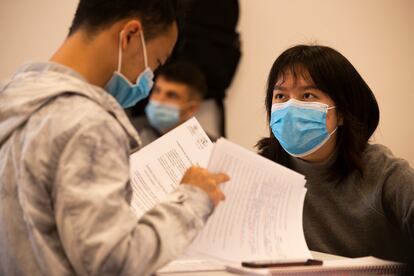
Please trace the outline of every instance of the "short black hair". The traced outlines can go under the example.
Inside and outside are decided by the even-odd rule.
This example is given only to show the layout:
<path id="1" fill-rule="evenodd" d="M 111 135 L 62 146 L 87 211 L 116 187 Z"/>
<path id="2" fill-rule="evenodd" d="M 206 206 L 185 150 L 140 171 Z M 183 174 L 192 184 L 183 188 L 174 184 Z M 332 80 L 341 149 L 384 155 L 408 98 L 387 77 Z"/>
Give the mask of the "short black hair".
<path id="1" fill-rule="evenodd" d="M 136 17 L 140 19 L 146 39 L 149 40 L 166 31 L 176 19 L 175 9 L 172 0 L 80 0 L 71 26 L 69 32 L 69 36 L 83 27 L 89 34 L 93 34 L 110 26 L 117 21 L 124 19 Z"/>
<path id="2" fill-rule="evenodd" d="M 298 74 L 313 81 L 317 88 L 332 98 L 335 103 L 336 109 L 343 119 L 343 125 L 338 127 L 338 157 L 331 176 L 338 175 L 344 177 L 354 170 L 358 170 L 361 174 L 363 173 L 362 154 L 368 143 L 369 139 L 377 127 L 379 120 L 379 108 L 374 95 L 369 87 L 351 63 L 339 52 L 329 47 L 316 45 L 298 45 L 283 52 L 275 61 L 269 73 L 266 98 L 265 102 L 268 120 L 270 120 L 274 86 L 279 79 L 284 78 L 286 73 L 291 73 L 296 78 Z M 269 127 L 270 137 L 260 140 L 257 145 L 260 154 L 274 161 L 288 166 L 288 156 L 279 143 Z"/>
<path id="3" fill-rule="evenodd" d="M 203 99 L 207 92 L 207 88 L 206 79 L 204 75 L 198 67 L 194 64 L 190 62 L 186 61 L 175 61 L 177 62 L 172 62 L 160 68 L 157 73 L 157 78 L 162 76 L 165 80 L 179 83 L 184 84 L 190 88 L 191 92 L 190 97 L 195 97 L 201 100 Z"/>

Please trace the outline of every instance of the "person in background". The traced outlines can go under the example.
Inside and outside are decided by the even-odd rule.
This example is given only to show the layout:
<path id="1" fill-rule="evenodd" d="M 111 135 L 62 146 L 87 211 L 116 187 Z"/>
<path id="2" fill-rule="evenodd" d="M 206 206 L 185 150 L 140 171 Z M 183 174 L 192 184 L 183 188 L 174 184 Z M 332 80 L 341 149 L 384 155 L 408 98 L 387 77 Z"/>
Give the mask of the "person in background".
<path id="1" fill-rule="evenodd" d="M 198 67 L 205 77 L 208 89 L 202 102 L 196 117 L 205 130 L 215 137 L 226 136 L 225 113 L 226 115 L 224 101 L 228 90 L 235 75 L 241 56 L 241 41 L 239 32 L 237 30 L 237 25 L 239 17 L 239 0 L 180 0 L 175 2 L 177 13 L 177 20 L 180 32 L 177 43 L 170 58 L 167 63 L 178 61 L 186 61 L 190 62 Z M 147 102 L 143 100 L 129 110 L 132 116 L 137 117 L 144 115 Z"/>
<path id="2" fill-rule="evenodd" d="M 192 117 L 196 114 L 205 94 L 207 90 L 205 78 L 199 69 L 190 63 L 186 62 L 174 62 L 160 68 L 156 78 L 154 84 L 148 103 L 145 109 L 145 116 L 135 117 L 137 118 L 130 117 L 132 123 L 138 131 L 143 145 L 144 146 L 150 143 L 169 131 Z M 214 140 L 214 137 L 209 137 Z"/>
<path id="3" fill-rule="evenodd" d="M 68 37 L 48 62 L 32 63 L 22 67 L 0 90 L 0 275 L 149 275 L 181 253 L 201 229 L 217 204 L 225 198 L 217 185 L 229 178 L 224 174 L 213 174 L 200 167 L 192 167 L 186 171 L 179 187 L 162 202 L 138 219 L 131 209 L 130 204 L 132 190 L 130 185 L 129 153 L 139 147 L 139 137 L 123 110 L 147 96 L 152 86 L 153 71 L 167 60 L 177 39 L 177 27 L 174 11 L 169 0 L 80 0 Z"/>
<path id="4" fill-rule="evenodd" d="M 414 171 L 407 161 L 394 156 L 388 148 L 382 145 L 368 143 L 379 122 L 379 107 L 372 91 L 350 62 L 336 50 L 323 46 L 299 45 L 286 50 L 276 59 L 269 73 L 265 103 L 269 122 L 270 136 L 258 142 L 259 153 L 267 158 L 305 175 L 308 189 L 304 204 L 303 223 L 305 237 L 310 250 L 351 257 L 370 256 L 404 262 L 412 262 L 414 249 Z"/>
<path id="5" fill-rule="evenodd" d="M 229 88 L 234 77 L 241 57 L 241 41 L 237 26 L 239 19 L 239 0 L 186 0 L 177 2 L 178 24 L 181 31 L 178 38 L 177 44 L 172 54 L 171 60 L 188 60 L 198 66 L 206 78 L 208 89 L 198 115 L 199 120 L 202 125 L 204 124 L 209 132 L 217 137 L 226 135 L 225 115 L 226 115 L 224 102 Z"/>

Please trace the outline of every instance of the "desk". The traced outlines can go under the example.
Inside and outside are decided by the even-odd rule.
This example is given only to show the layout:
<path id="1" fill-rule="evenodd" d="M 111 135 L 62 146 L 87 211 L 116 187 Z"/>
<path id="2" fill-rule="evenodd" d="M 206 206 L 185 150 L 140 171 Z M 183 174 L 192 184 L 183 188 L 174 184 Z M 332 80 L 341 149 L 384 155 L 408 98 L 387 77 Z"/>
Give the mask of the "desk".
<path id="1" fill-rule="evenodd" d="M 233 276 L 238 275 L 225 271 L 212 271 L 210 272 L 197 272 L 177 273 L 173 273 L 163 274 L 161 275 L 170 276 L 198 276 Z M 338 256 L 314 251 L 310 251 L 314 259 L 327 260 L 333 260 L 346 259 L 346 257 Z"/>

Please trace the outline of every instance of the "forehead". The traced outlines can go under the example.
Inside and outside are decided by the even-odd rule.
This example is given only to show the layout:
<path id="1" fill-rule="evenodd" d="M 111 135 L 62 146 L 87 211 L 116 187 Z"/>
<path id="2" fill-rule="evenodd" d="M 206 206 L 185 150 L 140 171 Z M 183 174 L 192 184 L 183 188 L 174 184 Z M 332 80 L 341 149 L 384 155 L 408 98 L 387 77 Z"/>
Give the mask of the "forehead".
<path id="1" fill-rule="evenodd" d="M 175 80 L 170 80 L 161 75 L 156 78 L 155 83 L 155 84 L 161 91 L 165 91 L 176 92 L 176 93 L 181 95 L 185 95 L 189 94 L 189 86 L 183 83 L 174 81 Z"/>
<path id="2" fill-rule="evenodd" d="M 310 85 L 315 85 L 315 84 L 307 69 L 302 66 L 298 65 L 294 66 L 291 66 L 287 67 L 280 71 L 276 78 L 275 85 L 282 86 L 280 85 L 296 86 L 305 84 Z"/>

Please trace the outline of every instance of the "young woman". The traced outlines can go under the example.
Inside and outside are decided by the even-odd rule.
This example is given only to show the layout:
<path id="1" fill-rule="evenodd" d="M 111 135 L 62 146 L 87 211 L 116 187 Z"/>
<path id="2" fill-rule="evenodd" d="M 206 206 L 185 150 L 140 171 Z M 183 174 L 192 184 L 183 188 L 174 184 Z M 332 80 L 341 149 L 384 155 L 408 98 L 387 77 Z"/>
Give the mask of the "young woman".
<path id="1" fill-rule="evenodd" d="M 308 245 L 311 250 L 352 257 L 371 255 L 386 259 L 407 262 L 414 254 L 414 171 L 405 160 L 394 157 L 386 146 L 369 144 L 368 141 L 378 125 L 379 117 L 379 109 L 372 91 L 349 61 L 337 51 L 328 47 L 299 45 L 285 51 L 276 59 L 269 74 L 266 101 L 266 105 L 271 137 L 262 139 L 257 145 L 260 154 L 305 175 L 307 180 L 307 193 L 304 206 L 304 232 Z"/>

